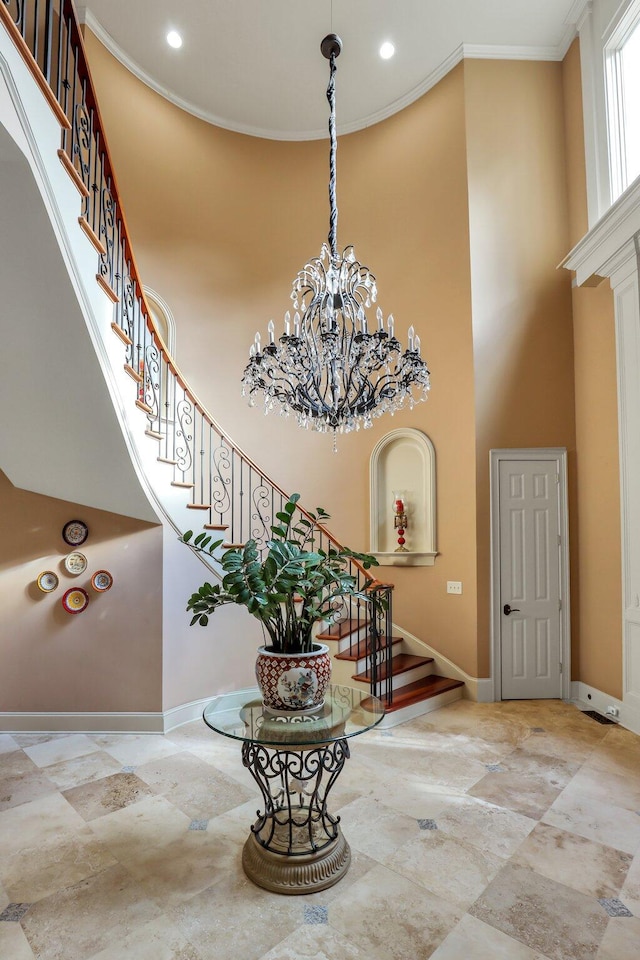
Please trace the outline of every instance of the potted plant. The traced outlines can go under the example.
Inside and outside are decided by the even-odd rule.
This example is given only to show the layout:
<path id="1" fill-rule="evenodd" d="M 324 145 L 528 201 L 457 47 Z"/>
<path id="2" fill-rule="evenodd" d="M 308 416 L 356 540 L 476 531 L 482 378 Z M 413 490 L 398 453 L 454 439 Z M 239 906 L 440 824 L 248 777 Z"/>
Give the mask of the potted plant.
<path id="1" fill-rule="evenodd" d="M 210 555 L 220 563 L 224 575 L 221 584 L 204 583 L 189 599 L 187 609 L 193 613 L 191 624 L 207 625 L 211 614 L 224 605 L 239 604 L 260 621 L 267 641 L 258 651 L 256 674 L 265 705 L 271 710 L 304 711 L 318 709 L 330 679 L 331 661 L 327 646 L 315 642 L 316 625 L 333 620 L 338 602 L 346 596 L 360 598 L 382 609 L 384 600 L 371 598 L 366 591 L 373 581 L 369 579 L 358 589 L 356 576 L 349 572 L 349 561 L 358 560 L 366 570 L 378 563 L 374 557 L 344 547 L 314 548 L 321 523 L 330 517 L 322 507 L 305 515 L 296 514 L 299 494 L 293 494 L 276 517 L 278 524 L 271 527 L 272 537 L 267 543 L 267 553 L 261 558 L 256 541 L 251 539 L 241 547 L 221 549 L 223 541 L 202 533 L 192 539 L 194 531 L 187 531 L 181 539 L 195 550 Z"/>

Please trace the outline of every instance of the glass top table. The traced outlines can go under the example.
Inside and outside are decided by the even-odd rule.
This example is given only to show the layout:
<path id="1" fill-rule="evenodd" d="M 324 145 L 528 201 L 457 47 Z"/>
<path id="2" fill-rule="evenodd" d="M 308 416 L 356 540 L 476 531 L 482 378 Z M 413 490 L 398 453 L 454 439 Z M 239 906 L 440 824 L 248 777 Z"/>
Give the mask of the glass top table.
<path id="1" fill-rule="evenodd" d="M 273 892 L 287 894 L 306 894 L 326 889 L 339 881 L 349 868 L 352 853 L 339 825 L 340 818 L 331 814 L 327 807 L 327 797 L 350 755 L 349 740 L 376 726 L 384 717 L 384 705 L 367 692 L 340 685 L 329 685 L 322 707 L 311 713 L 277 714 L 264 707 L 257 689 L 220 695 L 204 708 L 203 719 L 213 731 L 241 742 L 243 763 L 259 787 L 264 803 L 264 812 L 259 812 L 243 849 L 242 862 L 245 873 L 256 884 Z"/>
<path id="2" fill-rule="evenodd" d="M 208 704 L 203 713 L 204 722 L 215 732 L 240 741 L 255 742 L 276 748 L 292 748 L 303 749 L 309 746 L 329 743 L 361 734 L 375 726 L 383 719 L 385 711 L 381 701 L 367 692 L 340 685 L 331 684 L 327 690 L 323 706 L 312 713 L 289 712 L 285 714 L 273 713 L 263 705 L 258 689 L 221 695 Z"/>

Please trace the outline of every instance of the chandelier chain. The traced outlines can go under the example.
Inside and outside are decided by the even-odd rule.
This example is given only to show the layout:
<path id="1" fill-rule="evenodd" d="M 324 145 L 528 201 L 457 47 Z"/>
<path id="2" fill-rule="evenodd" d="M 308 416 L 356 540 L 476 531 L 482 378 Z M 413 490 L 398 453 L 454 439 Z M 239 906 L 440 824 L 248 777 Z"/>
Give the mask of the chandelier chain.
<path id="1" fill-rule="evenodd" d="M 328 239 L 331 255 L 334 260 L 338 258 L 337 235 L 338 212 L 336 192 L 337 150 L 335 90 L 336 56 L 332 53 L 330 59 L 330 77 L 326 95 L 330 109 L 330 114 L 328 123 L 330 139 L 330 166 L 329 189 L 330 213 L 330 226 Z"/>

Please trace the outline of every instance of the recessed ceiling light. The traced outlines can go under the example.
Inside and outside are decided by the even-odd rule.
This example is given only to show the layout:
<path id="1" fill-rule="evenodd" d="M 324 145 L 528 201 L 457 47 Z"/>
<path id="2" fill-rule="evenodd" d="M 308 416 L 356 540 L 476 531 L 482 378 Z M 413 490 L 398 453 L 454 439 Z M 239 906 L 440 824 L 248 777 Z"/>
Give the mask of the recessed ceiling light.
<path id="1" fill-rule="evenodd" d="M 170 30 L 166 37 L 167 43 L 172 47 L 177 49 L 181 47 L 183 42 L 182 38 L 178 32 L 174 30 Z"/>
<path id="2" fill-rule="evenodd" d="M 389 41 L 384 41 L 379 50 L 379 54 L 381 58 L 385 59 L 389 59 L 393 56 L 395 52 L 395 48 L 394 44 Z"/>

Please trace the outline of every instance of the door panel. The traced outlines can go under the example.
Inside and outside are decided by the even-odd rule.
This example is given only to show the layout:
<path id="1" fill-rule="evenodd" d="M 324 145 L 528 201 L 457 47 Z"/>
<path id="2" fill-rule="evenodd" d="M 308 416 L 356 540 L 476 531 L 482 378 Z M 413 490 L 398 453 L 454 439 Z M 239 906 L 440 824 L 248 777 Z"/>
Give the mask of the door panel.
<path id="1" fill-rule="evenodd" d="M 559 513 L 557 469 L 555 461 L 504 461 L 500 461 L 500 514 L 501 662 L 503 699 L 554 698 L 561 696 Z M 512 610 L 505 614 L 505 604 Z"/>

